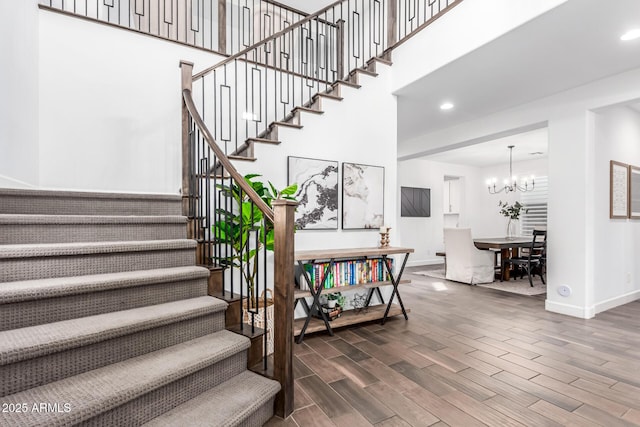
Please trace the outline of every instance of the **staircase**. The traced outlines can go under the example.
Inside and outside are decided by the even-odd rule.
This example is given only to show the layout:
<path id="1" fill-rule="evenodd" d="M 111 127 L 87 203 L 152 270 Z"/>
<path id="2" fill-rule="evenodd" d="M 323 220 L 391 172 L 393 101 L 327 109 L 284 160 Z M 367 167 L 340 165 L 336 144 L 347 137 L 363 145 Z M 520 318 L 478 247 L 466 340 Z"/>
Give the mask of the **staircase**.
<path id="1" fill-rule="evenodd" d="M 224 329 L 227 303 L 206 294 L 209 270 L 195 265 L 196 242 L 185 239 L 187 219 L 181 216 L 181 196 L 67 192 L 0 189 L 0 401 L 4 405 L 0 415 L 0 426 L 121 425 L 175 426 L 180 425 L 263 425 L 273 414 L 273 400 L 280 387 L 279 383 L 246 371 L 249 339 Z"/>

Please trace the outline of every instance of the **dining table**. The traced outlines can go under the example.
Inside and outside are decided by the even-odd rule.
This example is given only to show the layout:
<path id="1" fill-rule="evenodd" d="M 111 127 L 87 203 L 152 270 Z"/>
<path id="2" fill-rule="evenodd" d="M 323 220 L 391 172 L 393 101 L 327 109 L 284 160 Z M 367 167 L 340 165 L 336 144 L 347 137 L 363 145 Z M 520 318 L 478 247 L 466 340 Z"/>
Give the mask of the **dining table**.
<path id="1" fill-rule="evenodd" d="M 475 245 L 478 249 L 495 250 L 500 250 L 501 259 L 501 264 L 500 273 L 505 280 L 509 280 L 510 276 L 510 268 L 503 271 L 502 266 L 504 263 L 503 261 L 513 256 L 517 256 L 517 251 L 523 247 L 530 247 L 533 237 L 531 236 L 517 236 L 515 237 L 503 237 L 481 238 L 477 238 L 473 240 Z"/>

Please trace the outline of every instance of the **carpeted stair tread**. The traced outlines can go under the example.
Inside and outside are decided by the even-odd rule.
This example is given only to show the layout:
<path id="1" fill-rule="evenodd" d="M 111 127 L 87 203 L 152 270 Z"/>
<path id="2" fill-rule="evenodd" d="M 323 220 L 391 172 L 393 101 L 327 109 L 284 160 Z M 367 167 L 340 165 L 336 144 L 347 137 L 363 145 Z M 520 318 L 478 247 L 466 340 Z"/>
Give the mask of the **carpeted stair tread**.
<path id="1" fill-rule="evenodd" d="M 225 310 L 229 306 L 226 302 L 209 296 L 195 298 L 150 306 L 45 324 L 0 332 L 0 366 L 49 354 L 83 346 L 184 320 Z"/>
<path id="2" fill-rule="evenodd" d="M 249 340 L 236 334 L 223 330 L 218 332 L 97 369 L 7 396 L 2 398 L 4 403 L 64 402 L 70 405 L 70 411 L 50 412 L 0 413 L 0 425 L 24 426 L 43 425 L 50 427 L 72 425 L 85 421 L 207 367 L 249 348 Z"/>
<path id="3" fill-rule="evenodd" d="M 240 425 L 242 421 L 270 399 L 280 390 L 280 384 L 274 381 L 248 371 L 246 371 L 229 380 L 145 424 L 144 427 L 166 427 L 179 426 L 202 427 L 233 426 Z"/>
<path id="4" fill-rule="evenodd" d="M 62 225 L 73 224 L 89 224 L 93 225 L 110 224 L 154 224 L 158 223 L 165 224 L 187 224 L 187 218 L 179 215 L 143 215 L 135 216 L 113 215 L 71 215 L 17 214 L 0 214 L 0 225 L 11 224 L 26 224 L 30 225 L 41 224 L 58 224 Z"/>
<path id="5" fill-rule="evenodd" d="M 157 269 L 78 276 L 31 280 L 0 283 L 0 304 L 4 304 L 88 293 L 171 282 L 180 280 L 205 279 L 209 277 L 208 269 L 196 266 L 182 266 L 184 267 L 161 268 Z"/>
<path id="6" fill-rule="evenodd" d="M 0 197 L 5 196 L 20 196 L 32 198 L 37 197 L 66 197 L 89 198 L 109 199 L 120 200 L 154 200 L 181 201 L 181 196 L 176 194 L 148 193 L 128 193 L 106 192 L 94 192 L 82 191 L 62 190 L 28 189 L 0 188 Z"/>
<path id="7" fill-rule="evenodd" d="M 112 253 L 135 252 L 162 250 L 170 250 L 196 248 L 197 244 L 194 240 L 182 239 L 173 239 L 171 240 L 139 241 L 88 242 L 72 243 L 58 243 L 11 245 L 0 245 L 0 259 L 41 257 L 56 256 L 67 256 Z"/>

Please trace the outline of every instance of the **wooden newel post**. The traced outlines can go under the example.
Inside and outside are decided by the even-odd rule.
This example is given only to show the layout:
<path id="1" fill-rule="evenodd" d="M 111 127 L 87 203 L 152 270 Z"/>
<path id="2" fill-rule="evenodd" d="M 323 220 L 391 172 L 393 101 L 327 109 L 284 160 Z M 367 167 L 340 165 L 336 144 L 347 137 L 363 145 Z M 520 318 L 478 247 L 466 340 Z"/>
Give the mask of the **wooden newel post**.
<path id="1" fill-rule="evenodd" d="M 277 416 L 285 418 L 293 412 L 294 406 L 293 350 L 294 290 L 294 215 L 298 203 L 293 201 L 278 199 L 273 202 L 274 214 L 274 342 L 274 377 L 281 385 L 281 389 L 275 399 L 275 412 Z"/>
<path id="2" fill-rule="evenodd" d="M 386 49 L 393 47 L 397 42 L 397 14 L 398 0 L 388 0 L 387 11 L 387 44 Z"/>
<path id="3" fill-rule="evenodd" d="M 181 192 L 182 196 L 182 216 L 190 217 L 189 201 L 190 193 L 190 174 L 191 176 L 190 166 L 191 165 L 189 136 L 190 118 L 182 93 L 185 89 L 191 91 L 192 87 L 193 63 L 185 61 L 180 61 L 181 75 L 181 90 L 182 131 L 181 138 L 182 174 Z M 194 238 L 193 231 L 193 226 L 188 226 L 188 238 Z"/>

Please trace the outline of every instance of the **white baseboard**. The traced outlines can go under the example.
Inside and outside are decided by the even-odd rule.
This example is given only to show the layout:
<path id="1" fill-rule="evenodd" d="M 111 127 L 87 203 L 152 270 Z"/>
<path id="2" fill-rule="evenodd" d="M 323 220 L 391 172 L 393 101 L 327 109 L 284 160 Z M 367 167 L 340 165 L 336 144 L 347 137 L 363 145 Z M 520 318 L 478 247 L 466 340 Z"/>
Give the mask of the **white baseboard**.
<path id="1" fill-rule="evenodd" d="M 425 260 L 407 261 L 406 267 L 414 267 L 430 265 L 437 265 L 441 264 L 444 265 L 444 260 L 442 259 L 429 259 Z"/>
<path id="2" fill-rule="evenodd" d="M 573 305 L 556 302 L 548 299 L 545 302 L 545 310 L 556 313 L 570 316 L 585 319 L 589 319 L 595 317 L 595 311 L 593 307 L 584 307 Z"/>
<path id="3" fill-rule="evenodd" d="M 613 308 L 632 302 L 636 300 L 640 299 L 640 290 L 636 290 L 623 295 L 606 300 L 595 304 L 595 313 L 600 313 Z"/>

